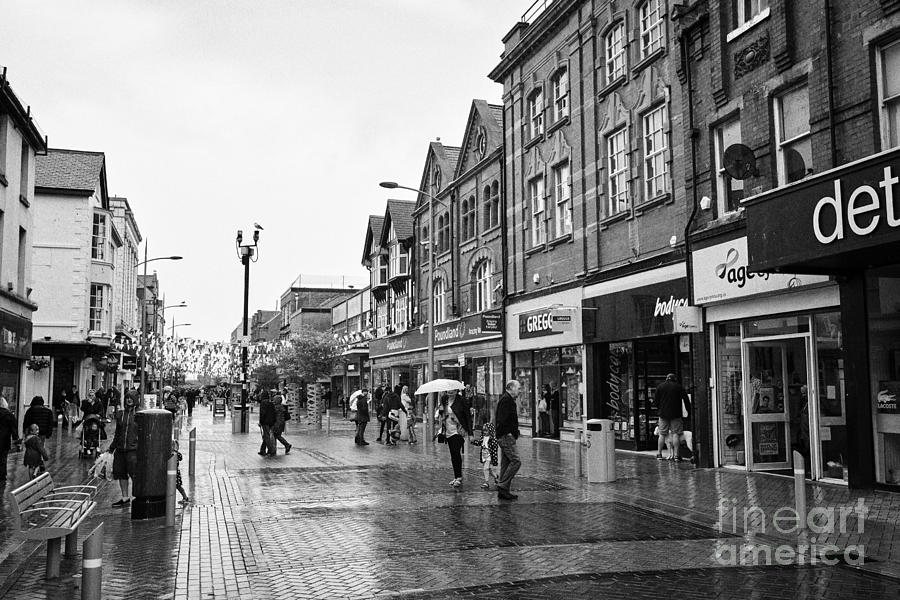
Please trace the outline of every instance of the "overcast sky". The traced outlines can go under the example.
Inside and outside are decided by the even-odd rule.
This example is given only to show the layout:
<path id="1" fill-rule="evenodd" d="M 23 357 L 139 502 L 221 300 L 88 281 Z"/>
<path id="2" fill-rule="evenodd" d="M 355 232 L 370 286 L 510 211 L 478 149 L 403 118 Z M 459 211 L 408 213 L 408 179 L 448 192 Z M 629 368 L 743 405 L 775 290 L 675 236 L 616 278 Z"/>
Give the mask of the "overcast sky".
<path id="1" fill-rule="evenodd" d="M 11 84 L 49 138 L 51 147 L 105 152 L 110 194 L 128 197 L 152 256 L 182 254 L 185 261 L 155 263 L 168 304 L 186 300 L 190 307 L 169 312 L 179 322 L 191 322 L 178 334 L 210 340 L 225 340 L 241 319 L 243 274 L 233 246 L 236 230 L 252 231 L 254 221 L 263 225 L 260 260 L 251 266 L 250 309 L 275 309 L 279 296 L 299 274 L 336 274 L 367 278 L 360 264 L 367 214 L 383 213 L 387 192 L 376 185 L 383 179 L 415 186 L 419 184 L 428 142 L 438 137 L 446 144 L 459 145 L 472 98 L 500 103 L 503 89 L 485 76 L 498 63 L 503 38 L 533 0 L 94 0 L 90 1 L 4 0 L 0 5 L 0 64 L 6 66 Z M 394 191 L 392 197 L 411 199 L 413 194 Z"/>

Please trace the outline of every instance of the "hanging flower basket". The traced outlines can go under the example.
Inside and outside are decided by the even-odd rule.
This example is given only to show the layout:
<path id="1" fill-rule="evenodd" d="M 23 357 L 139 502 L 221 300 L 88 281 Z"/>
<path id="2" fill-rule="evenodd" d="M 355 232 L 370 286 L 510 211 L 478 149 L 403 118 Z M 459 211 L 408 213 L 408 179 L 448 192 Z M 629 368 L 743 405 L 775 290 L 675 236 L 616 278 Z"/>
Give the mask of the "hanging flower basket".
<path id="1" fill-rule="evenodd" d="M 27 361 L 26 366 L 29 370 L 39 371 L 50 366 L 50 360 L 46 358 L 32 358 Z"/>

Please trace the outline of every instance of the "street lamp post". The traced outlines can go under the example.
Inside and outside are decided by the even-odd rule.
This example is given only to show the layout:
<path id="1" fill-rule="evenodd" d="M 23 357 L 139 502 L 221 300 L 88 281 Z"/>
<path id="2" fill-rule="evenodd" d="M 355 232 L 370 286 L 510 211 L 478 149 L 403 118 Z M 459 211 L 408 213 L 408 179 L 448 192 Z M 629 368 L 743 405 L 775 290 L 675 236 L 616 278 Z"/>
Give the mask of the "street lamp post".
<path id="1" fill-rule="evenodd" d="M 236 242 L 237 255 L 244 267 L 243 314 L 243 333 L 241 343 L 242 382 L 241 399 L 241 433 L 249 433 L 248 404 L 249 385 L 248 368 L 248 341 L 249 331 L 248 327 L 250 262 L 258 261 L 258 243 L 261 227 L 254 223 L 253 244 L 242 245 L 243 235 L 242 229 L 237 231 Z"/>
<path id="2" fill-rule="evenodd" d="M 146 282 L 147 274 L 147 263 L 159 260 L 182 260 L 182 256 L 155 257 L 157 258 L 148 259 L 148 240 L 145 240 L 145 245 L 144 260 L 136 265 L 136 267 L 143 264 L 143 277 L 144 291 L 141 306 L 141 382 L 140 386 L 143 405 L 143 396 L 146 392 L 146 363 L 147 345 L 146 316 L 147 288 Z"/>
<path id="3" fill-rule="evenodd" d="M 435 338 L 434 333 L 435 316 L 434 311 L 434 288 L 435 250 L 432 242 L 435 238 L 433 223 L 434 211 L 433 206 L 435 202 L 444 205 L 442 201 L 427 192 L 411 187 L 401 185 L 395 182 L 386 181 L 379 184 L 384 189 L 402 189 L 412 191 L 423 195 L 429 198 L 428 209 L 429 236 L 427 241 L 429 245 L 429 276 L 428 311 L 427 381 L 433 381 L 435 372 L 434 363 Z M 435 394 L 429 393 L 427 397 L 427 404 L 426 413 L 423 417 L 426 441 L 433 439 L 434 433 L 432 416 L 435 411 Z"/>
<path id="4" fill-rule="evenodd" d="M 189 323 L 175 324 L 173 316 L 172 332 L 172 336 L 173 340 L 176 339 L 175 334 L 175 327 L 181 327 L 190 326 L 193 324 Z M 172 380 L 172 384 L 175 385 L 175 379 L 174 375 L 177 371 L 173 365 L 170 370 L 172 371 L 173 375 Z M 176 305 L 176 307 L 180 307 L 180 305 Z"/>

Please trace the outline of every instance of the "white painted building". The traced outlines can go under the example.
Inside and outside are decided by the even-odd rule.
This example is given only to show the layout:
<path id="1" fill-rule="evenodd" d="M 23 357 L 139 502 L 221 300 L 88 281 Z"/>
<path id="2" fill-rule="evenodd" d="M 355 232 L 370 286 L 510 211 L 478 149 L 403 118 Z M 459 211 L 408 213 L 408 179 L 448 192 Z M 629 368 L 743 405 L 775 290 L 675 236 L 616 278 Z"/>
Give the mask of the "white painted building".
<path id="1" fill-rule="evenodd" d="M 31 118 L 30 107 L 25 108 L 10 87 L 4 69 L 0 78 L 0 393 L 7 399 L 21 426 L 24 408 L 31 401 L 32 393 L 26 384 L 26 363 L 31 355 L 32 333 L 32 312 L 38 309 L 32 296 L 31 246 L 34 233 L 34 178 L 36 153 L 44 153 L 47 149 L 46 139 Z"/>
<path id="2" fill-rule="evenodd" d="M 109 372 L 106 367 L 115 332 L 113 296 L 116 256 L 122 246 L 122 239 L 114 224 L 107 189 L 104 153 L 54 149 L 49 149 L 46 155 L 38 157 L 36 168 L 34 215 L 35 229 L 33 258 L 34 290 L 32 296 L 41 308 L 34 323 L 34 353 L 52 357 L 47 376 L 35 378 L 36 390 L 58 401 L 62 390 L 76 386 L 82 399 L 90 389 L 114 383 L 114 372 Z"/>
<path id="3" fill-rule="evenodd" d="M 135 380 L 138 354 L 135 349 L 140 343 L 139 335 L 141 322 L 139 303 L 137 295 L 141 234 L 127 198 L 110 197 L 113 224 L 122 237 L 123 246 L 115 255 L 115 280 L 113 288 L 113 319 L 115 334 L 115 346 L 122 355 L 116 383 L 128 385 Z"/>

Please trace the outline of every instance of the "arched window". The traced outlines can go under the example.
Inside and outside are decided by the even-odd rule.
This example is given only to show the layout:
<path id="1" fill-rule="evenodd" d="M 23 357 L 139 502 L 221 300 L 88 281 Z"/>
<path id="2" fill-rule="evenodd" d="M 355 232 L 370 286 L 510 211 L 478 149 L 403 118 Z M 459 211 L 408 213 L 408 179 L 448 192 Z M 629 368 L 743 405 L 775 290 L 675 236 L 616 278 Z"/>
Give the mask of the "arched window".
<path id="1" fill-rule="evenodd" d="M 475 293 L 475 312 L 481 312 L 492 308 L 492 262 L 488 259 L 480 262 L 476 268 L 474 273 Z"/>
<path id="2" fill-rule="evenodd" d="M 495 180 L 490 187 L 485 186 L 485 230 L 500 225 L 500 210 L 499 183 Z"/>
<path id="3" fill-rule="evenodd" d="M 471 196 L 468 200 L 464 200 L 461 205 L 462 213 L 462 234 L 463 240 L 468 240 L 475 237 L 476 229 L 476 201 L 474 196 Z"/>
<path id="4" fill-rule="evenodd" d="M 445 315 L 446 293 L 443 279 L 438 279 L 434 281 L 432 298 L 433 304 L 433 319 L 435 323 L 442 323 L 445 319 Z"/>
<path id="5" fill-rule="evenodd" d="M 544 108 L 543 89 L 539 88 L 528 97 L 528 138 L 533 139 L 544 133 L 544 123 L 543 118 Z"/>
<path id="6" fill-rule="evenodd" d="M 426 264 L 429 259 L 430 245 L 429 230 L 427 225 L 421 228 L 421 242 L 420 246 L 422 250 L 422 264 Z"/>
<path id="7" fill-rule="evenodd" d="M 445 213 L 438 217 L 438 252 L 447 252 L 450 248 L 450 219 L 449 214 Z"/>
<path id="8" fill-rule="evenodd" d="M 553 95 L 553 120 L 555 122 L 569 115 L 569 82 L 567 69 L 562 68 L 555 74 L 551 80 L 551 84 Z"/>

